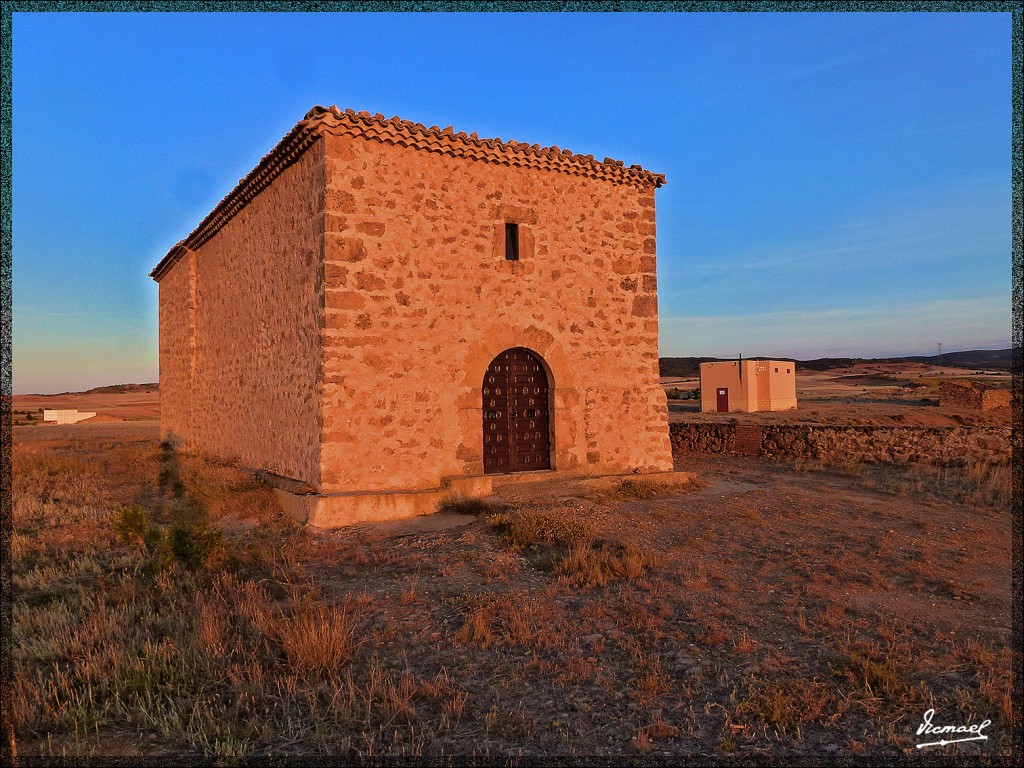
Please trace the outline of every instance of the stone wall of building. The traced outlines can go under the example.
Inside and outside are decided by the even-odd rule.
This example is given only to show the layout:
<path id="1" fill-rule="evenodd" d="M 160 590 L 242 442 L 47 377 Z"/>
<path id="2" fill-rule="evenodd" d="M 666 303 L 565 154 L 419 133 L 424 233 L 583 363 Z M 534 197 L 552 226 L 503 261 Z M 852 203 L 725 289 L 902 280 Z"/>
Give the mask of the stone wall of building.
<path id="1" fill-rule="evenodd" d="M 927 461 L 941 464 L 960 465 L 978 462 L 1009 463 L 1011 454 L 1011 430 L 1006 427 L 909 427 L 844 425 L 830 426 L 808 425 L 760 425 L 761 456 L 776 458 L 821 460 L 827 462 L 905 463 Z M 677 457 L 690 453 L 735 453 L 737 428 L 749 429 L 751 425 L 719 424 L 671 423 L 670 429 L 673 452 Z"/>
<path id="2" fill-rule="evenodd" d="M 161 437 L 176 443 L 186 442 L 191 435 L 191 374 L 193 359 L 190 344 L 192 330 L 190 300 L 192 285 L 190 277 L 190 254 L 185 254 L 159 281 L 159 389 Z"/>
<path id="3" fill-rule="evenodd" d="M 590 474 L 671 469 L 665 394 L 658 383 L 654 189 L 556 171 L 468 159 L 351 136 L 327 136 L 326 140 L 324 434 L 322 473 L 324 491 L 435 488 L 443 476 L 482 474 L 481 386 L 488 363 L 504 349 L 522 346 L 544 359 L 553 391 L 554 470 Z M 519 223 L 521 260 L 504 259 L 504 222 Z"/>
<path id="4" fill-rule="evenodd" d="M 552 469 L 569 475 L 666 471 L 672 467 L 665 394 L 658 382 L 654 190 L 665 178 L 620 162 L 513 142 L 501 142 L 362 113 L 315 107 L 150 274 L 160 282 L 162 430 L 198 452 L 232 458 L 335 500 L 385 492 L 451 488 L 483 473 L 482 385 L 489 363 L 505 350 L 523 346 L 542 359 L 551 391 Z M 520 260 L 505 259 L 505 223 L 519 226 Z"/>
<path id="5" fill-rule="evenodd" d="M 321 425 L 322 238 L 324 171 L 322 142 L 309 148 L 203 243 L 177 260 L 160 278 L 161 432 L 179 437 L 189 449 L 223 457 L 234 457 L 244 464 L 318 486 Z"/>

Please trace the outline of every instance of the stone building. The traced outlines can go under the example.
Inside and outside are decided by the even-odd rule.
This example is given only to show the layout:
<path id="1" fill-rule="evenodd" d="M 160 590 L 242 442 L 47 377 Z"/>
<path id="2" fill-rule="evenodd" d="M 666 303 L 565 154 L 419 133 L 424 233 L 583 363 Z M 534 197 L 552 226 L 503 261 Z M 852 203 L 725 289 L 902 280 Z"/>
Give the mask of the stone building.
<path id="1" fill-rule="evenodd" d="M 161 434 L 198 453 L 236 459 L 274 481 L 296 516 L 322 526 L 431 512 L 446 494 L 485 495 L 495 483 L 539 477 L 665 472 L 672 469 L 665 394 L 659 385 L 654 196 L 665 177 L 622 162 L 425 126 L 396 118 L 314 107 L 150 274 L 159 284 Z"/>
<path id="2" fill-rule="evenodd" d="M 756 359 L 710 362 L 700 364 L 701 412 L 744 412 L 789 410 L 797 408 L 795 376 L 795 364 L 791 361 Z"/>
<path id="3" fill-rule="evenodd" d="M 980 382 L 969 380 L 958 380 L 939 383 L 940 407 L 951 410 L 978 412 L 984 412 L 1003 407 L 1009 407 L 1011 403 L 1010 390 L 988 386 Z"/>

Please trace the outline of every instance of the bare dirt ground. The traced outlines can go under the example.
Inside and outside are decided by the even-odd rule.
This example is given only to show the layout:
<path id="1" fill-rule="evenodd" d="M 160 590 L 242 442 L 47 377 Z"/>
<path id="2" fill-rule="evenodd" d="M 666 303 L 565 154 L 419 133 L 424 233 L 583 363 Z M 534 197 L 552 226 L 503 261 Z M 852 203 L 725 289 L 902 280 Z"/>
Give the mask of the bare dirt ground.
<path id="1" fill-rule="evenodd" d="M 23 445 L 32 443 L 48 447 L 64 447 L 79 442 L 92 443 L 103 440 L 126 442 L 140 441 L 155 444 L 159 438 L 159 422 L 151 420 L 139 420 L 120 422 L 82 422 L 70 425 L 47 424 L 44 428 L 36 429 L 29 427 L 15 429 L 13 443 Z"/>
<path id="2" fill-rule="evenodd" d="M 669 400 L 669 419 L 673 421 L 839 424 L 922 426 L 992 425 L 1009 426 L 1011 422 L 1011 408 L 1001 408 L 981 414 L 958 413 L 939 407 L 939 382 L 966 378 L 1009 389 L 1011 377 L 1008 373 L 940 367 L 910 362 L 894 364 L 863 364 L 824 371 L 796 371 L 798 409 L 789 411 L 740 414 L 701 413 L 698 400 Z M 685 392 L 699 387 L 699 378 L 666 377 L 661 380 L 666 389 L 675 388 Z"/>
<path id="3" fill-rule="evenodd" d="M 704 480 L 681 491 L 635 482 L 604 492 L 563 484 L 505 486 L 489 503 L 454 504 L 443 517 L 316 532 L 299 528 L 281 514 L 270 491 L 240 470 L 161 448 L 143 426 L 113 434 L 106 424 L 63 441 L 34 440 L 38 427 L 14 429 L 13 718 L 20 755 L 195 754 L 227 759 L 261 754 L 430 757 L 471 756 L 487 761 L 566 755 L 714 761 L 873 758 L 886 761 L 1010 755 L 1016 724 L 1011 699 L 1010 474 L 971 477 L 954 468 L 847 467 L 843 473 L 764 460 L 688 457 L 686 467 Z M 918 725 L 929 708 L 936 724 L 988 724 L 987 740 L 916 750 Z"/>

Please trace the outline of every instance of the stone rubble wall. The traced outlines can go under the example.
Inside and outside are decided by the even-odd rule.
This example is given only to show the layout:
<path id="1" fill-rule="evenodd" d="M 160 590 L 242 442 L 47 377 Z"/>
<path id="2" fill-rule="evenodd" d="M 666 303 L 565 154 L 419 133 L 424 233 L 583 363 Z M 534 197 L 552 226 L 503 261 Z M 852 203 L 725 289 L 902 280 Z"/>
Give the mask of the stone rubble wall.
<path id="1" fill-rule="evenodd" d="M 810 459 L 828 462 L 904 463 L 927 461 L 948 465 L 963 465 L 982 461 L 996 464 L 1009 462 L 1011 454 L 1011 430 L 1007 427 L 908 427 L 843 425 L 829 426 L 797 425 L 761 425 L 761 455 L 769 458 Z M 690 424 L 670 423 L 670 433 L 673 455 L 678 456 L 694 453 L 736 454 L 736 435 L 739 424 Z"/>
<path id="2" fill-rule="evenodd" d="M 1010 407 L 1011 403 L 1011 391 L 1003 389 L 987 389 L 982 394 L 982 398 L 981 411 L 987 411 L 1002 407 Z"/>
<path id="3" fill-rule="evenodd" d="M 1011 394 L 1010 390 L 989 387 L 975 382 L 957 382 L 942 382 L 939 386 L 941 407 L 945 409 L 983 412 L 1002 407 L 1009 407 L 1011 402 Z"/>

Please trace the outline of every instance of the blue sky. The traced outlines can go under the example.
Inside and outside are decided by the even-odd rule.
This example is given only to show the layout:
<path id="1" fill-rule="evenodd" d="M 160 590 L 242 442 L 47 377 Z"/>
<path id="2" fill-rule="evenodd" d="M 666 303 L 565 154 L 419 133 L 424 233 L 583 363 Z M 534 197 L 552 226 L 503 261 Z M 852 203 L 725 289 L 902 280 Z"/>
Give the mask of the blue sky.
<path id="1" fill-rule="evenodd" d="M 496 136 L 620 159 L 668 175 L 657 196 L 661 355 L 878 356 L 978 348 L 1008 347 L 1011 334 L 1011 14 L 831 14 L 28 14 L 13 15 L 13 391 L 56 392 L 114 383 L 157 381 L 157 287 L 146 274 L 314 104 L 331 104 Z"/>

